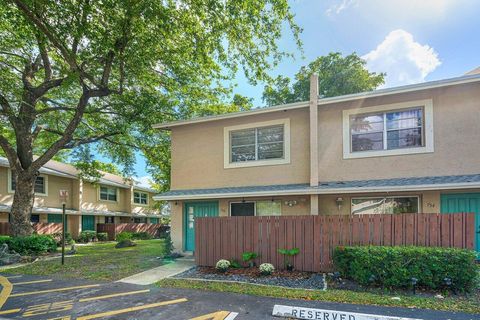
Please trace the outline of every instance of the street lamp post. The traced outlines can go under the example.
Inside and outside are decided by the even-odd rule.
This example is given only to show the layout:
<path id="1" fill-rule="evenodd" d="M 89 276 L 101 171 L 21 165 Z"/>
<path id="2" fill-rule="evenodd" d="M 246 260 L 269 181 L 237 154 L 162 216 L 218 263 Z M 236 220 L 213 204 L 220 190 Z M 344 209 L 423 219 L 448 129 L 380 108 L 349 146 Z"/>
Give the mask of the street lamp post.
<path id="1" fill-rule="evenodd" d="M 61 241 L 62 245 L 62 249 L 61 264 L 64 265 L 65 249 L 65 233 L 66 213 L 66 204 L 68 196 L 68 191 L 66 190 L 60 190 L 59 194 L 61 202 L 62 202 L 62 239 Z"/>

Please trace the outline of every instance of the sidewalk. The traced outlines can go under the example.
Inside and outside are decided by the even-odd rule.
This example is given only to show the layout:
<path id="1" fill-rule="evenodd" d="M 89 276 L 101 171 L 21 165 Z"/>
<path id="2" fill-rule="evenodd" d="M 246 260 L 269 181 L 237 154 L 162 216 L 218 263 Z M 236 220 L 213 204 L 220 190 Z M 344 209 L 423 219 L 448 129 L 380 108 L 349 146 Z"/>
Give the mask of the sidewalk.
<path id="1" fill-rule="evenodd" d="M 154 283 L 160 280 L 165 278 L 170 277 L 183 272 L 195 266 L 194 258 L 190 257 L 186 257 L 180 258 L 161 266 L 127 277 L 117 281 L 117 282 L 121 282 L 140 285 L 149 285 Z"/>

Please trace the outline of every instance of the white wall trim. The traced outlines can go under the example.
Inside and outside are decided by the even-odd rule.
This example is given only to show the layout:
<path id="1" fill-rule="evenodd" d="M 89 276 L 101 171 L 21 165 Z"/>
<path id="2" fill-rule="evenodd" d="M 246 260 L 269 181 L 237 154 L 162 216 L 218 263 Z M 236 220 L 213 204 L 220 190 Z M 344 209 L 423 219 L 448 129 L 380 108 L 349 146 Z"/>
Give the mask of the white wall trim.
<path id="1" fill-rule="evenodd" d="M 352 109 L 343 110 L 343 159 L 351 159 L 403 155 L 426 153 L 430 153 L 434 152 L 433 112 L 433 103 L 431 99 L 424 100 L 418 100 L 399 103 Z M 358 152 L 351 152 L 350 118 L 353 115 L 399 110 L 410 108 L 420 106 L 424 108 L 424 138 L 425 142 L 424 146 L 420 147 L 405 148 L 388 150 L 381 150 Z"/>
<path id="2" fill-rule="evenodd" d="M 227 169 L 233 168 L 252 167 L 273 165 L 290 164 L 290 119 L 288 118 L 274 120 L 251 123 L 239 125 L 224 127 L 224 168 Z M 256 160 L 252 161 L 236 162 L 230 162 L 230 132 L 232 131 L 255 128 L 262 127 L 273 126 L 276 125 L 284 125 L 284 158 L 282 159 Z"/>

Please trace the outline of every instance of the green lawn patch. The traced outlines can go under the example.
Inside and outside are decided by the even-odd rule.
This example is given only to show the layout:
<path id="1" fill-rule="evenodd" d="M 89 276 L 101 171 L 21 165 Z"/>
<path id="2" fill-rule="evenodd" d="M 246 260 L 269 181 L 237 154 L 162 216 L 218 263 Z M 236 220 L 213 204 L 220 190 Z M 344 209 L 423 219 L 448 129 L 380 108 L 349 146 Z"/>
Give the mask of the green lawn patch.
<path id="1" fill-rule="evenodd" d="M 221 282 L 213 282 L 197 280 L 173 279 L 169 278 L 158 282 L 157 286 L 163 287 L 184 288 L 255 295 L 282 298 L 325 301 L 344 303 L 389 306 L 454 311 L 472 313 L 480 313 L 480 298 L 478 294 L 473 294 L 469 296 L 448 297 L 443 299 L 396 294 L 385 294 L 344 290 L 329 290 L 325 291 L 317 290 L 290 289 L 271 286 L 260 286 L 252 284 Z M 400 297 L 401 300 L 391 300 L 393 296 Z"/>
<path id="2" fill-rule="evenodd" d="M 68 278 L 81 278 L 95 280 L 113 281 L 162 265 L 162 260 L 156 258 L 164 254 L 164 241 L 160 239 L 142 240 L 135 241 L 138 245 L 134 247 L 115 249 L 115 242 L 101 243 L 95 243 L 90 245 L 80 246 L 76 246 L 77 250 L 77 254 L 73 256 L 67 256 L 65 260 L 65 265 L 62 266 L 59 258 L 45 261 L 39 261 L 20 268 L 7 269 L 1 272 L 16 274 L 43 275 L 53 275 Z"/>

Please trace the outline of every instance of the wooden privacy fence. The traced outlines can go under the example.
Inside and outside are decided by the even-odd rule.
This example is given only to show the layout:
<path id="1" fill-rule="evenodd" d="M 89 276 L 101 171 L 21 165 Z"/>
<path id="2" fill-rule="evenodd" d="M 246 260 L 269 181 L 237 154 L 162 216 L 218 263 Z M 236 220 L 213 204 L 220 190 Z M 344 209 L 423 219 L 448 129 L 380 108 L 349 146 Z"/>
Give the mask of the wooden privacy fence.
<path id="1" fill-rule="evenodd" d="M 370 215 L 292 216 L 248 217 L 215 217 L 195 218 L 195 258 L 198 266 L 214 266 L 219 259 L 237 259 L 241 261 L 242 252 L 249 251 L 259 253 L 257 263 L 270 262 L 277 268 L 283 268 L 284 257 L 277 252 L 279 248 L 299 248 L 300 252 L 294 259 L 294 265 L 297 270 L 318 272 L 332 270 L 332 255 L 334 248 L 339 246 L 358 245 L 383 245 L 387 246 L 404 245 L 451 247 L 474 249 L 475 217 L 474 213 L 457 213 L 453 214 L 404 214 Z"/>
<path id="2" fill-rule="evenodd" d="M 162 227 L 162 224 L 139 223 L 122 223 L 118 224 L 97 224 L 97 232 L 104 232 L 108 234 L 108 240 L 115 240 L 117 234 L 124 232 L 146 232 L 154 237 L 157 236 L 158 229 Z"/>
<path id="3" fill-rule="evenodd" d="M 61 233 L 62 231 L 62 223 L 44 223 L 41 222 L 37 223 L 33 223 L 32 226 L 35 233 L 40 234 L 48 234 Z M 10 223 L 8 222 L 4 222 L 0 223 L 0 235 L 9 235 L 11 234 L 10 227 Z"/>

